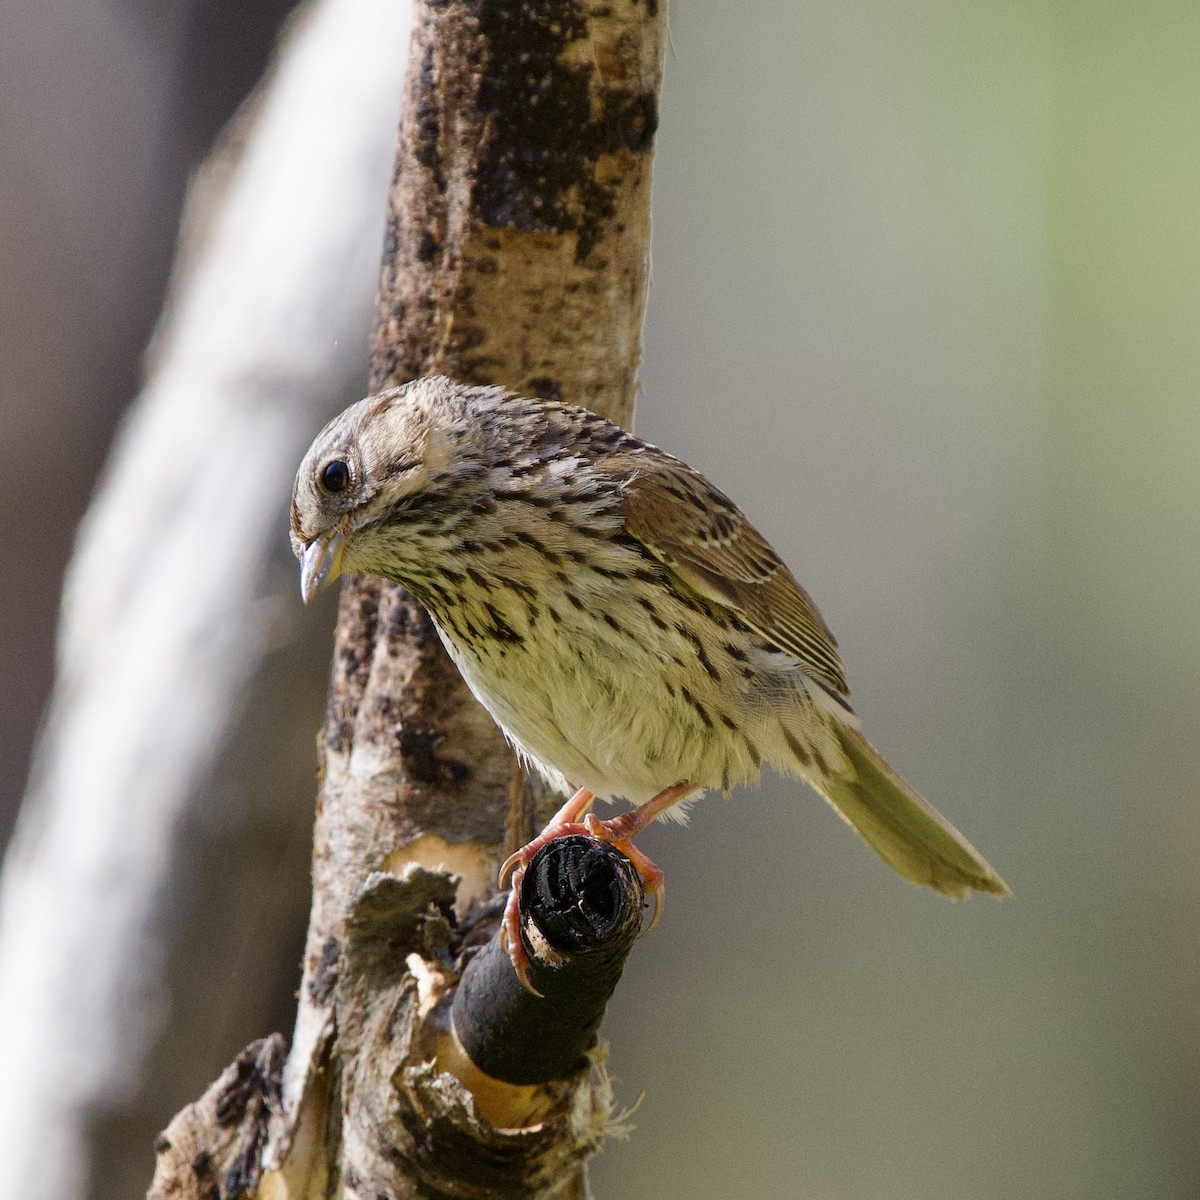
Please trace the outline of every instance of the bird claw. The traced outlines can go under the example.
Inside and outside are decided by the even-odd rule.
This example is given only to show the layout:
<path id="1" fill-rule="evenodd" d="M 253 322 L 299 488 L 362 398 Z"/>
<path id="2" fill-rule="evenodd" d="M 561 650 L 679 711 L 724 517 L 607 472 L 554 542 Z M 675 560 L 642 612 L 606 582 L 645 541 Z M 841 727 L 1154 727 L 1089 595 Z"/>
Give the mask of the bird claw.
<path id="1" fill-rule="evenodd" d="M 524 847 L 507 857 L 501 865 L 499 869 L 497 885 L 502 891 L 507 885 L 509 876 L 519 864 L 523 866 L 522 859 Z"/>
<path id="2" fill-rule="evenodd" d="M 530 959 L 521 936 L 521 921 L 519 905 L 519 889 L 525 868 L 522 864 L 514 875 L 513 886 L 507 899 L 501 925 L 501 947 L 507 955 L 522 986 L 535 997 L 543 998 L 543 994 L 533 985 L 528 976 Z"/>

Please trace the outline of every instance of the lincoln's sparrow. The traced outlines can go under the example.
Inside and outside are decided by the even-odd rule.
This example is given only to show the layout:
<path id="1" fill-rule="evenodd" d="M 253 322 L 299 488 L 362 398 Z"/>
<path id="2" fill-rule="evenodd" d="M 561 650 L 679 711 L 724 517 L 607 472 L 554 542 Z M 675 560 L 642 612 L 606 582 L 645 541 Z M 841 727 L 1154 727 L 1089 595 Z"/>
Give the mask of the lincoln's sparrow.
<path id="1" fill-rule="evenodd" d="M 517 868 L 505 921 L 508 949 L 523 980 L 525 963 L 516 899 L 519 877 L 535 849 L 555 835 L 586 830 L 617 844 L 639 864 L 651 892 L 661 890 L 661 874 L 629 841 L 648 821 L 706 790 L 759 779 L 763 762 L 812 784 L 900 876 L 958 898 L 974 890 L 1005 895 L 1007 886 L 959 833 L 901 779 L 860 733 L 833 636 L 807 593 L 735 505 L 697 471 L 587 410 L 431 377 L 368 398 L 348 408 L 319 434 L 301 464 L 294 489 L 291 530 L 306 599 L 342 572 L 376 573 L 407 587 L 429 611 L 451 658 L 522 758 L 565 792 L 577 789 L 541 836 L 510 860 Z M 596 798 L 633 800 L 639 807 L 602 823 L 588 811 Z"/>

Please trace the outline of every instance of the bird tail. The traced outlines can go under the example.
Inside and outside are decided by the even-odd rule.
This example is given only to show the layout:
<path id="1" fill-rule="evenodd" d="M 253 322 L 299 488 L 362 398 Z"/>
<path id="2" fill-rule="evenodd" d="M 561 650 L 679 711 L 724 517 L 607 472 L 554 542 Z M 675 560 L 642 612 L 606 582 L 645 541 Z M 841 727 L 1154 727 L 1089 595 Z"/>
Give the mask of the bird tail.
<path id="1" fill-rule="evenodd" d="M 828 721 L 845 756 L 840 769 L 822 774 L 806 773 L 811 783 L 894 871 L 904 878 L 954 898 L 962 898 L 974 890 L 1002 897 L 1012 894 L 1004 882 L 967 840 L 936 810 L 908 786 L 858 730 L 834 718 Z"/>

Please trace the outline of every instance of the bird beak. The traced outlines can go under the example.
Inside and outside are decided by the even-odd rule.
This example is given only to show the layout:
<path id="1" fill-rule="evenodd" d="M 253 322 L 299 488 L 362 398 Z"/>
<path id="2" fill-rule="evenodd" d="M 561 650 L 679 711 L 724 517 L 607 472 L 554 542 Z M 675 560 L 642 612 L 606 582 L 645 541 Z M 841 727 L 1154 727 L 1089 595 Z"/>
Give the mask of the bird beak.
<path id="1" fill-rule="evenodd" d="M 306 545 L 301 556 L 301 593 L 304 604 L 308 604 L 316 594 L 341 575 L 345 541 L 344 533 L 338 529 L 330 529 Z"/>

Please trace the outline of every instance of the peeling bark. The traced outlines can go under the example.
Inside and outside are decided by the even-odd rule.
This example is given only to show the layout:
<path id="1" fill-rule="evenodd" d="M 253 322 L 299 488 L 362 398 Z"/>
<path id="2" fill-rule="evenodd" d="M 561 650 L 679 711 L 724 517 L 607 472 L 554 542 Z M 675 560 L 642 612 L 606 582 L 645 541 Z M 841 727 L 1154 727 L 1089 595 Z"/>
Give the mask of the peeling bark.
<path id="1" fill-rule="evenodd" d="M 267 1143 L 272 1117 L 280 1113 L 280 1090 L 285 1048 L 284 1039 L 277 1034 L 249 1045 L 196 1104 L 189 1106 L 175 1118 L 154 1145 L 158 1163 L 150 1195 L 170 1196 L 176 1200 L 223 1200 L 252 1193 L 261 1180 L 263 1151 Z"/>

